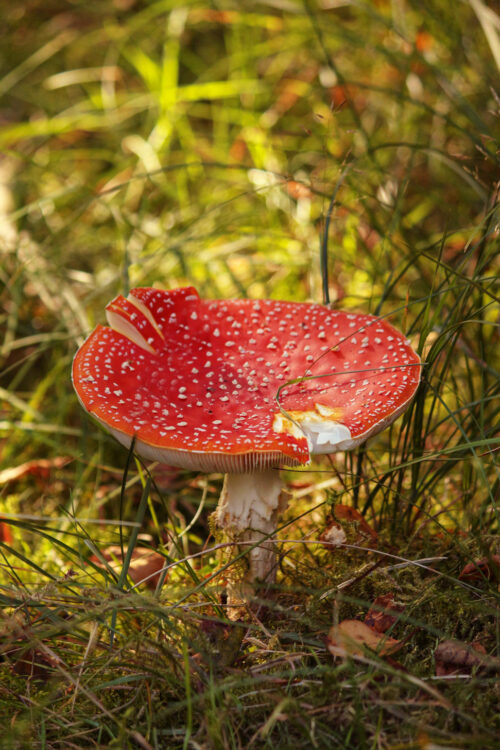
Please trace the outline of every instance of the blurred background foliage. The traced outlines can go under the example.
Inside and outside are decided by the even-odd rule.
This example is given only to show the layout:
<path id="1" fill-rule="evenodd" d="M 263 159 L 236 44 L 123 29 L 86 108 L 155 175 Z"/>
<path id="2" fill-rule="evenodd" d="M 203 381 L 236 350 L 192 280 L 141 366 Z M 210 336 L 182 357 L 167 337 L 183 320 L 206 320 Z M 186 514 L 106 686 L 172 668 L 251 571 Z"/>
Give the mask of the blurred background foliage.
<path id="1" fill-rule="evenodd" d="M 3 101 L 0 140 L 13 193 L 16 227 L 38 245 L 55 289 L 71 285 L 81 304 L 102 302 L 127 284 L 198 284 L 201 294 L 215 296 L 266 296 L 321 300 L 318 249 L 330 200 L 335 193 L 337 201 L 329 237 L 332 297 L 365 308 L 374 305 L 388 280 L 402 273 L 397 295 L 423 296 L 430 282 L 420 265 L 404 268 L 417 251 L 442 253 L 443 260 L 456 259 L 489 206 L 499 170 L 493 138 L 498 106 L 493 93 L 497 70 L 473 4 L 460 3 L 444 24 L 441 3 L 386 2 L 344 3 L 326 2 L 215 4 L 167 2 L 23 3 L 4 8 L 2 21 L 10 42 L 1 49 L 4 74 L 0 86 Z M 74 332 L 81 328 L 82 316 L 68 311 Z"/>

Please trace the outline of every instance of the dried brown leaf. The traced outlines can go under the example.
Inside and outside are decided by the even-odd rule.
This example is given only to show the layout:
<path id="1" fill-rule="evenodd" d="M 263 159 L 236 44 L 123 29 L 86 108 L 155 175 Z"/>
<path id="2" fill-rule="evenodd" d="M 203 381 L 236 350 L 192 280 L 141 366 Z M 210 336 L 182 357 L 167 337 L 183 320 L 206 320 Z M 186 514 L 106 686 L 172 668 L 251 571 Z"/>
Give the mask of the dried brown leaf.
<path id="1" fill-rule="evenodd" d="M 333 513 L 336 520 L 341 522 L 344 521 L 352 523 L 353 522 L 357 523 L 359 531 L 362 535 L 368 536 L 372 542 L 376 542 L 378 536 L 376 531 L 368 524 L 360 512 L 350 506 L 342 504 L 336 504 L 333 509 Z"/>
<path id="2" fill-rule="evenodd" d="M 496 672 L 500 671 L 500 659 L 487 656 L 484 646 L 477 642 L 470 644 L 452 640 L 446 640 L 439 644 L 434 653 L 436 665 L 436 673 L 439 677 L 457 673 L 465 673 L 469 674 L 473 668 L 478 668 Z"/>
<path id="3" fill-rule="evenodd" d="M 155 589 L 158 583 L 162 569 L 165 564 L 165 557 L 151 549 L 143 547 L 136 547 L 133 552 L 128 570 L 128 575 L 135 585 L 143 582 L 150 588 Z M 111 545 L 100 551 L 101 556 L 106 560 L 110 568 L 119 574 L 123 564 L 123 556 L 119 545 Z M 96 566 L 104 568 L 103 562 L 94 555 L 90 559 Z"/>
<path id="4" fill-rule="evenodd" d="M 374 630 L 379 633 L 384 633 L 392 627 L 393 627 L 398 618 L 400 613 L 404 611 L 404 606 L 395 603 L 393 594 L 390 593 L 376 597 L 364 619 L 365 624 Z"/>
<path id="5" fill-rule="evenodd" d="M 47 479 L 50 475 L 51 470 L 61 468 L 72 460 L 69 456 L 59 456 L 52 459 L 40 459 L 29 461 L 17 466 L 6 469 L 0 472 L 0 485 L 19 480 L 25 476 L 32 476 L 43 479 Z"/>
<path id="6" fill-rule="evenodd" d="M 57 660 L 37 646 L 37 640 L 34 635 L 32 627 L 28 624 L 20 613 L 15 613 L 14 615 L 3 617 L 0 622 L 0 658 L 8 663 L 11 670 L 14 674 L 40 680 L 46 680 L 57 665 Z"/>
<path id="7" fill-rule="evenodd" d="M 486 557 L 466 565 L 462 570 L 459 576 L 459 579 L 464 580 L 479 580 L 484 579 L 491 580 L 492 578 L 496 579 L 500 578 L 500 555 L 494 554 L 490 557 Z"/>
<path id="8" fill-rule="evenodd" d="M 365 649 L 368 648 L 376 652 L 381 655 L 386 655 L 394 653 L 400 649 L 402 645 L 400 641 L 376 632 L 363 622 L 356 620 L 344 620 L 336 626 L 333 626 L 329 632 L 327 640 L 327 646 L 331 653 L 336 656 L 353 655 L 363 655 L 366 653 Z"/>

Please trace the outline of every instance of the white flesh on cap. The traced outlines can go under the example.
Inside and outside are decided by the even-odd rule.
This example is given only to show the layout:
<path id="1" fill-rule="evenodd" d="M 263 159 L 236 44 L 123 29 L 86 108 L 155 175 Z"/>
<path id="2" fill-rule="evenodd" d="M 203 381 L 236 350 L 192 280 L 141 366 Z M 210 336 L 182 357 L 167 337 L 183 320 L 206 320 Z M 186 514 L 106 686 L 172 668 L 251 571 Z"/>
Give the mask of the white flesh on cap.
<path id="1" fill-rule="evenodd" d="M 111 309 L 106 309 L 106 317 L 110 327 L 127 338 L 134 343 L 150 353 L 155 351 L 139 332 L 134 324 L 115 312 Z M 127 300 L 142 313 L 157 332 L 163 339 L 163 334 L 150 311 L 142 301 L 138 299 L 133 295 L 129 293 Z"/>
<path id="2" fill-rule="evenodd" d="M 351 436 L 350 430 L 343 424 L 329 420 L 323 420 L 321 423 L 307 420 L 300 422 L 302 429 L 307 437 L 310 448 L 310 452 L 314 454 L 327 454 L 335 452 L 339 450 L 348 450 L 355 444 Z"/>
<path id="3" fill-rule="evenodd" d="M 248 556 L 249 572 L 241 580 L 229 586 L 228 595 L 229 605 L 233 606 L 245 600 L 249 591 L 245 591 L 255 580 L 274 581 L 277 565 L 277 557 L 273 542 L 265 539 L 275 532 L 278 515 L 285 510 L 287 503 L 286 494 L 282 492 L 282 484 L 278 470 L 272 469 L 251 474 L 226 474 L 221 496 L 215 515 L 217 525 L 227 533 L 230 538 L 244 545 L 243 549 L 251 548 Z"/>
<path id="4" fill-rule="evenodd" d="M 326 407 L 321 404 L 315 404 L 315 410 L 305 411 L 279 412 L 274 415 L 273 428 L 278 433 L 286 432 L 297 437 L 305 436 L 308 442 L 310 454 L 322 454 L 331 453 L 341 450 L 347 450 L 356 446 L 360 442 L 353 438 L 348 427 L 337 419 L 341 418 L 341 410 Z"/>
<path id="5" fill-rule="evenodd" d="M 107 310 L 106 315 L 109 325 L 117 332 L 123 335 L 138 346 L 150 353 L 154 353 L 154 349 L 146 342 L 144 338 L 132 323 L 113 311 Z"/>

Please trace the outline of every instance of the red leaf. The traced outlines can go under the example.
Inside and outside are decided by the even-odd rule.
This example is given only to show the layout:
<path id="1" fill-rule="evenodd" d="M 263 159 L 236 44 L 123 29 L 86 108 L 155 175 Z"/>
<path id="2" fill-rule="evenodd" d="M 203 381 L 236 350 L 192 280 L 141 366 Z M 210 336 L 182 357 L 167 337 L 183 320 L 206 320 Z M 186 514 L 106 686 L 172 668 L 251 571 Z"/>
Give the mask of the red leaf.
<path id="1" fill-rule="evenodd" d="M 162 570 L 166 563 L 165 557 L 151 549 L 143 547 L 136 547 L 133 552 L 128 570 L 128 575 L 135 585 L 144 582 L 150 589 L 155 589 L 158 583 Z M 101 556 L 108 562 L 109 567 L 119 574 L 123 564 L 123 556 L 119 545 L 111 545 L 100 552 Z M 105 565 L 95 555 L 90 558 L 93 563 L 99 567 L 105 568 Z"/>
<path id="2" fill-rule="evenodd" d="M 347 505 L 338 504 L 334 506 L 333 511 L 335 518 L 339 521 L 356 522 L 358 523 L 358 527 L 361 533 L 367 535 L 375 542 L 377 539 L 377 532 L 371 528 L 359 511 Z"/>
<path id="3" fill-rule="evenodd" d="M 464 567 L 459 576 L 459 579 L 464 580 L 478 580 L 485 579 L 490 580 L 494 578 L 496 579 L 500 577 L 500 555 L 494 554 L 490 557 L 486 557 L 474 562 L 468 564 Z"/>
<path id="4" fill-rule="evenodd" d="M 48 478 L 52 469 L 57 468 L 61 468 L 72 460 L 69 456 L 60 456 L 52 459 L 40 459 L 29 461 L 17 466 L 6 469 L 0 472 L 0 485 L 18 480 L 28 475 L 44 479 Z"/>
<path id="5" fill-rule="evenodd" d="M 376 597 L 363 622 L 378 633 L 384 633 L 392 627 L 397 620 L 400 613 L 404 611 L 404 606 L 395 604 L 393 594 L 390 593 Z"/>

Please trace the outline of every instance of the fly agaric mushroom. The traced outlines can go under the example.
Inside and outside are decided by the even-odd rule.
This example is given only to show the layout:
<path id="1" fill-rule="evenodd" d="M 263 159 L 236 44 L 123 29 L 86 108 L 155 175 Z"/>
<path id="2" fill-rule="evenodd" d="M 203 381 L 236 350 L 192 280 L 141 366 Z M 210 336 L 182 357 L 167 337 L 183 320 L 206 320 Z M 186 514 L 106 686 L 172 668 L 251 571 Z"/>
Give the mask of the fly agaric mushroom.
<path id="1" fill-rule="evenodd" d="M 334 311 L 316 304 L 263 300 L 201 300 L 193 287 L 164 291 L 152 288 L 136 288 L 125 298 L 119 295 L 106 308 L 109 327 L 98 326 L 78 351 L 73 364 L 73 383 L 82 405 L 126 448 L 135 439 L 134 450 L 145 458 L 193 470 L 226 472 L 226 476 L 215 522 L 238 542 L 250 545 L 247 582 L 273 579 L 277 560 L 269 538 L 285 505 L 277 467 L 307 464 L 313 453 L 330 453 L 354 448 L 392 423 L 409 406 L 420 381 L 420 360 L 403 336 L 384 320 L 368 315 Z"/>

